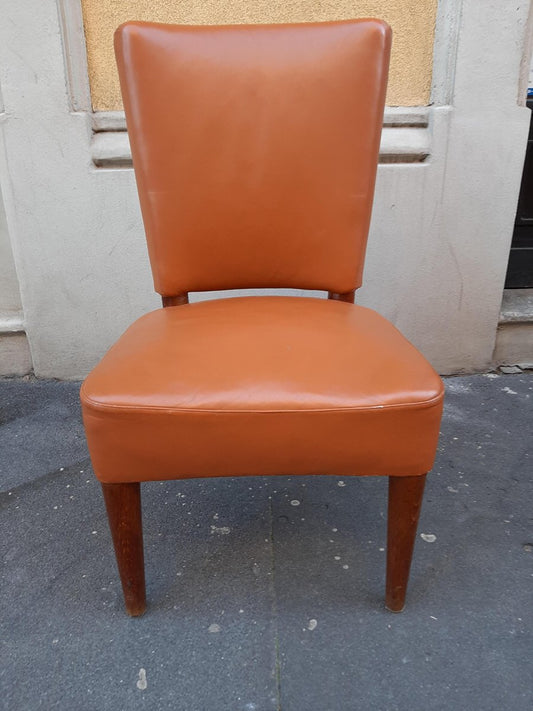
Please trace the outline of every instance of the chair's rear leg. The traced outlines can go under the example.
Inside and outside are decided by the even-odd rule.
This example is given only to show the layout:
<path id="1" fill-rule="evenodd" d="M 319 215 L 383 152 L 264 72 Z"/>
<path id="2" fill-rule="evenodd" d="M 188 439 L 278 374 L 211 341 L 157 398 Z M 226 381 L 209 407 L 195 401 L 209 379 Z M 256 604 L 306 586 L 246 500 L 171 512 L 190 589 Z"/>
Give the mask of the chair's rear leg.
<path id="1" fill-rule="evenodd" d="M 123 590 L 126 609 L 129 614 L 134 616 L 142 615 L 146 608 L 142 523 L 140 487 L 140 483 L 102 484 L 102 487 L 119 571 Z"/>
<path id="2" fill-rule="evenodd" d="M 388 526 L 387 541 L 386 606 L 390 611 L 401 612 L 404 606 L 411 562 L 417 527 L 424 489 L 426 475 L 402 477 L 389 476 Z"/>

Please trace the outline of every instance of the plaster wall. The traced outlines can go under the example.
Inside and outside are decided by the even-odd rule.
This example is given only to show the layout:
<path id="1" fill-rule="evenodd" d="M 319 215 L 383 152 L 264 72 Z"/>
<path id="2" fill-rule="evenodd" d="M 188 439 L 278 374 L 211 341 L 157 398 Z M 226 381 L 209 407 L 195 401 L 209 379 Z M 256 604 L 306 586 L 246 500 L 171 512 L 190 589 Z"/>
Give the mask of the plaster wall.
<path id="1" fill-rule="evenodd" d="M 520 68 L 526 40 L 529 2 L 515 2 L 466 0 L 446 2 L 439 7 L 439 22 L 452 19 L 457 23 L 458 40 L 456 54 L 452 44 L 433 83 L 434 106 L 430 111 L 431 151 L 426 162 L 380 165 L 364 285 L 357 301 L 375 308 L 399 326 L 442 373 L 485 370 L 491 363 L 529 120 L 529 110 L 518 105 Z M 29 0 L 23 3 L 0 0 L 0 74 L 5 106 L 5 120 L 1 123 L 0 178 L 35 371 L 41 377 L 78 378 L 85 374 L 130 322 L 161 303 L 153 292 L 133 174 L 131 169 L 95 169 L 90 157 L 91 121 L 89 113 L 72 111 L 67 85 L 59 18 L 55 0 Z"/>
<path id="2" fill-rule="evenodd" d="M 294 22 L 326 21 L 362 17 L 379 17 L 385 19 L 393 28 L 393 39 L 387 103 L 391 105 L 415 106 L 429 104 L 431 79 L 433 45 L 437 0 L 332 0 L 328 2 L 313 0 L 260 0 L 253 2 L 246 0 L 180 0 L 116 0 L 111 3 L 98 0 L 82 0 L 93 106 L 95 110 L 114 110 L 122 108 L 120 90 L 113 52 L 113 33 L 117 26 L 127 20 L 143 20 L 181 24 L 273 23 Z"/>
<path id="3" fill-rule="evenodd" d="M 0 376 L 24 375 L 30 371 L 32 366 L 27 338 L 25 334 L 18 280 L 14 262 L 2 195 L 0 190 Z M 0 119 L 4 113 L 0 112 Z"/>
<path id="4" fill-rule="evenodd" d="M 22 307 L 21 303 L 17 276 L 14 263 L 2 195 L 0 190 L 0 315 L 15 314 L 20 312 Z"/>

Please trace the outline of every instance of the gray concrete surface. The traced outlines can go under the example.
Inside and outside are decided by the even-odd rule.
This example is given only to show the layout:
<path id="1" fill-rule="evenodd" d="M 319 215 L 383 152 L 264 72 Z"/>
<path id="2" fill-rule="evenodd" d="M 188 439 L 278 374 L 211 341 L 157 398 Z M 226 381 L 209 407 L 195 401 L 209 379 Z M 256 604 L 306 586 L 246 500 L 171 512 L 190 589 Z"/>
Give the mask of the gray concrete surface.
<path id="1" fill-rule="evenodd" d="M 203 480 L 146 484 L 143 491 L 149 609 L 142 619 L 125 616 L 99 487 L 92 474 L 80 421 L 76 384 L 46 381 L 0 380 L 0 476 L 3 483 L 1 524 L 2 572 L 2 649 L 0 707 L 7 710 L 54 709 L 88 711 L 135 709 L 187 711 L 433 711 L 530 711 L 533 707 L 533 549 L 531 440 L 533 376 L 527 374 L 450 377 L 438 459 L 427 486 L 405 613 L 397 616 L 383 609 L 386 480 L 322 477 Z"/>

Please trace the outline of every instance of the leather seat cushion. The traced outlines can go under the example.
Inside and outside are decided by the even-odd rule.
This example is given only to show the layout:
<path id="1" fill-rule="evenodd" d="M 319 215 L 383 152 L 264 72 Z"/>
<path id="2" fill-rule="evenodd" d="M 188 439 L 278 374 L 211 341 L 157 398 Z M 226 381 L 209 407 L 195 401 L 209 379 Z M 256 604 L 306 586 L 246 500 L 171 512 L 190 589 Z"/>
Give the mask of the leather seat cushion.
<path id="1" fill-rule="evenodd" d="M 106 483 L 211 476 L 295 474 L 376 475 L 418 475 L 430 470 L 435 455 L 443 400 L 443 382 L 419 352 L 385 319 L 368 308 L 326 299 L 270 296 L 220 299 L 161 309 L 141 317 L 130 327 L 85 380 L 81 393 L 83 414 L 91 456 L 97 477 Z"/>

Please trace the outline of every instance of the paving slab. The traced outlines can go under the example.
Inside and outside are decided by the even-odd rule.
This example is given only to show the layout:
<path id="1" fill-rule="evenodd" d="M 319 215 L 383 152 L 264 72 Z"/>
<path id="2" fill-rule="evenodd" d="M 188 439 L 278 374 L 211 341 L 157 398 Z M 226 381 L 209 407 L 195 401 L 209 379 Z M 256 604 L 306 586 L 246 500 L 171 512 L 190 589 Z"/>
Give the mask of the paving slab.
<path id="1" fill-rule="evenodd" d="M 88 453 L 82 424 L 79 397 L 79 383 L 32 379 L 0 378 L 0 490 L 4 491 L 11 487 L 24 484 L 67 466 L 88 461 Z"/>
<path id="2" fill-rule="evenodd" d="M 122 709 L 335 711 L 532 710 L 533 678 L 530 671 L 533 642 L 533 542 L 531 442 L 533 376 L 525 374 L 450 377 L 437 463 L 428 480 L 405 612 L 397 616 L 384 609 L 386 481 L 382 479 L 321 477 L 237 478 L 154 483 L 143 486 L 148 612 L 140 619 L 125 616 L 99 486 L 92 474 L 80 421 L 77 383 L 0 379 L 0 433 L 2 594 L 0 697 L 5 710 L 60 709 Z"/>
<path id="3" fill-rule="evenodd" d="M 428 477 L 406 607 L 402 614 L 392 614 L 383 608 L 386 523 L 386 481 L 375 479 L 292 479 L 284 489 L 278 489 L 274 503 L 275 572 L 281 670 L 281 708 L 285 711 L 354 709 L 427 711 L 431 710 L 530 711 L 533 707 L 533 677 L 528 668 L 533 652 L 533 469 L 531 465 L 533 409 L 533 378 L 529 376 L 490 376 L 447 378 L 447 399 L 438 456 L 433 472 Z"/>
<path id="4" fill-rule="evenodd" d="M 190 711 L 197 709 L 274 709 L 278 708 L 273 604 L 270 503 L 262 480 L 228 479 L 156 483 L 143 485 L 143 500 L 147 586 L 150 610 L 143 618 L 132 619 L 125 615 L 99 486 L 92 473 L 79 420 L 78 383 L 0 381 L 0 400 L 4 414 L 0 440 L 4 472 L 1 515 L 3 568 L 1 637 L 2 641 L 1 708 L 28 711 L 35 709 L 78 709 L 92 711 L 151 708 Z"/>

